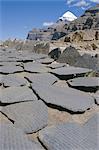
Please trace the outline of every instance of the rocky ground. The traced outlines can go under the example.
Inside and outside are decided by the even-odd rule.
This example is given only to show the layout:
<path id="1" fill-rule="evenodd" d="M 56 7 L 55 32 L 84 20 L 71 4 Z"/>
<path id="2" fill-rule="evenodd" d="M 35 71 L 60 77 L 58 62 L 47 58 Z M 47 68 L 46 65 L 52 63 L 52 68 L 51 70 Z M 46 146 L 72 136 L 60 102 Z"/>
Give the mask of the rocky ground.
<path id="1" fill-rule="evenodd" d="M 94 69 L 94 75 L 92 69 L 88 68 L 76 67 L 70 65 L 66 63 L 58 63 L 53 59 L 44 54 L 39 54 L 32 52 L 24 50 L 25 51 L 8 48 L 1 48 L 0 51 L 0 150 L 59 150 L 99 150 L 99 86 L 99 76 L 97 78 L 95 72 L 99 71 Z"/>

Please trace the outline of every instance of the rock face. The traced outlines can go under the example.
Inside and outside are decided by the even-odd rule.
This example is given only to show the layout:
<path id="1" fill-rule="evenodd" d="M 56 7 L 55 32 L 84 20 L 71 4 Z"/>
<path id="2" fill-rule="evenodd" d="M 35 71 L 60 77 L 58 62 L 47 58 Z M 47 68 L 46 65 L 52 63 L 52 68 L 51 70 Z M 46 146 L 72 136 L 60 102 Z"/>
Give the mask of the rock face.
<path id="1" fill-rule="evenodd" d="M 65 29 L 70 32 L 71 31 L 79 30 L 92 29 L 97 29 L 98 31 L 99 27 L 99 16 L 98 18 L 99 14 L 99 5 L 96 5 L 96 6 L 89 9 L 85 11 L 84 15 L 83 15 L 69 24 L 69 26 L 67 25 L 64 26 Z"/>
<path id="2" fill-rule="evenodd" d="M 52 37 L 51 32 L 47 31 L 49 30 L 41 29 L 34 29 L 28 33 L 27 38 L 27 39 L 32 40 L 39 40 L 43 41 L 50 40 Z"/>
<path id="3" fill-rule="evenodd" d="M 57 40 L 64 36 L 68 33 L 78 30 L 92 29 L 99 30 L 99 5 L 97 4 L 96 6 L 89 9 L 85 11 L 84 15 L 80 16 L 82 17 L 76 18 L 76 17 L 70 21 L 72 21 L 73 22 L 68 22 L 66 21 L 65 23 L 64 19 L 64 15 L 59 19 L 61 20 L 55 23 L 55 24 L 50 27 L 49 26 L 46 30 L 44 29 L 33 30 L 28 33 L 27 39 L 34 40 Z M 67 18 L 69 17 L 67 16 L 66 16 Z"/>

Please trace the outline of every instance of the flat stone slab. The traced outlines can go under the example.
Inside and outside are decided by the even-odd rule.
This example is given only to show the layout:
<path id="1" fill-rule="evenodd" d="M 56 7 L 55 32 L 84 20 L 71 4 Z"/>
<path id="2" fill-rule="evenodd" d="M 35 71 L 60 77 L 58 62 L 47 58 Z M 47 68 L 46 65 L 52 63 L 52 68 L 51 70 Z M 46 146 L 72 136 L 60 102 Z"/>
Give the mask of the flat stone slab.
<path id="1" fill-rule="evenodd" d="M 37 62 L 44 64 L 50 64 L 55 61 L 54 60 L 54 59 L 48 57 L 46 58 L 37 60 Z"/>
<path id="2" fill-rule="evenodd" d="M 24 102 L 10 105 L 6 106 L 2 109 L 2 112 L 8 116 L 8 118 L 9 118 L 14 121 L 14 126 L 19 128 L 23 130 L 26 133 L 32 133 L 37 131 L 41 129 L 47 125 L 48 117 L 48 113 L 47 106 L 40 100 L 36 101 L 26 102 Z"/>
<path id="3" fill-rule="evenodd" d="M 34 89 L 41 99 L 43 99 L 46 103 L 51 105 L 59 109 L 65 110 L 64 109 L 68 110 L 72 113 L 73 111 L 73 113 L 82 112 L 86 111 L 88 108 L 91 108 L 94 102 L 93 96 L 92 98 L 89 94 L 88 94 L 78 90 L 67 87 L 61 87 L 61 88 L 58 86 L 47 86 L 43 84 L 41 84 L 33 83 L 32 86 L 33 90 Z"/>
<path id="4" fill-rule="evenodd" d="M 48 150 L 99 150 L 99 113 L 94 116 L 86 123 L 82 126 L 78 125 L 80 124 L 72 123 L 64 123 L 55 126 L 49 127 L 44 128 L 44 129 L 39 132 L 39 138 L 40 140 L 43 144 Z"/>
<path id="5" fill-rule="evenodd" d="M 25 86 L 27 83 L 26 79 L 25 79 L 14 74 L 10 74 L 8 75 L 3 75 L 1 81 L 0 82 L 2 82 L 3 86 L 5 87 L 16 86 L 14 87 L 21 86 Z"/>
<path id="6" fill-rule="evenodd" d="M 0 73 L 4 74 L 8 74 L 13 73 L 22 72 L 23 70 L 24 69 L 20 66 L 12 65 L 6 65 L 4 66 L 0 66 Z"/>
<path id="7" fill-rule="evenodd" d="M 68 66 L 69 67 L 56 68 L 58 69 L 51 70 L 51 73 L 55 74 L 56 76 L 62 79 L 69 79 L 77 76 L 81 76 L 87 73 L 93 71 L 90 69 L 76 67 Z"/>
<path id="8" fill-rule="evenodd" d="M 29 63 L 25 63 L 24 66 L 24 70 L 31 73 L 40 73 L 47 72 L 51 69 L 45 67 L 43 64 L 30 62 Z"/>
<path id="9" fill-rule="evenodd" d="M 68 81 L 69 85 L 74 88 L 76 88 L 80 90 L 91 92 L 94 92 L 99 89 L 99 77 L 78 77 L 80 78 L 75 78 L 71 80 Z"/>
<path id="10" fill-rule="evenodd" d="M 27 87 L 10 87 L 0 90 L 0 102 L 5 103 L 14 103 L 19 102 L 30 101 L 37 100 L 37 98 L 35 94 L 34 94 L 32 90 Z"/>
<path id="11" fill-rule="evenodd" d="M 52 63 L 47 66 L 48 67 L 52 69 L 54 69 L 64 67 L 66 66 L 66 63 Z"/>
<path id="12" fill-rule="evenodd" d="M 25 76 L 27 77 L 24 77 L 30 81 L 30 82 L 35 83 L 40 83 L 48 85 L 51 85 L 57 81 L 58 81 L 58 78 L 55 76 L 49 73 L 43 73 L 39 74 L 29 74 Z"/>
<path id="13" fill-rule="evenodd" d="M 40 144 L 33 141 L 30 141 L 23 132 L 19 129 L 14 128 L 11 124 L 7 124 L 6 122 L 6 124 L 2 123 L 0 123 L 0 150 L 43 150 L 43 149 L 40 145 Z"/>

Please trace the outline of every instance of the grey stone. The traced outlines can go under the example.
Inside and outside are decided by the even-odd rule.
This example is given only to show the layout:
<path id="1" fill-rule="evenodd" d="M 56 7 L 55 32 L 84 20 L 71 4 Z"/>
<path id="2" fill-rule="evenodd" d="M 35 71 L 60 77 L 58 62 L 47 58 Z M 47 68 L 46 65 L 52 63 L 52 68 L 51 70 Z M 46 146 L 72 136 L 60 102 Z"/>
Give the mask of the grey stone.
<path id="1" fill-rule="evenodd" d="M 54 62 L 54 59 L 52 59 L 48 57 L 46 58 L 37 60 L 37 62 L 44 64 L 52 64 L 50 63 Z"/>
<path id="2" fill-rule="evenodd" d="M 66 63 L 51 63 L 53 64 L 48 64 L 50 65 L 46 66 L 52 69 L 60 68 L 66 66 Z"/>
<path id="3" fill-rule="evenodd" d="M 67 47 L 60 56 L 57 61 L 61 63 L 68 63 L 69 65 L 73 65 L 77 60 L 80 56 L 79 51 L 78 53 L 77 49 L 74 49 L 76 48 L 69 46 L 71 47 Z"/>
<path id="4" fill-rule="evenodd" d="M 29 74 L 24 77 L 30 81 L 30 82 L 35 83 L 43 83 L 41 84 L 51 85 L 59 79 L 55 76 L 49 73 L 43 73 L 39 74 Z"/>
<path id="5" fill-rule="evenodd" d="M 32 90 L 27 87 L 9 87 L 1 90 L 0 88 L 0 102 L 5 103 L 12 103 L 26 101 L 30 101 L 37 100 L 37 98 L 33 92 Z"/>
<path id="6" fill-rule="evenodd" d="M 99 89 L 99 78 L 97 77 L 78 77 L 80 78 L 75 78 L 68 81 L 68 83 L 71 87 L 76 88 L 80 90 L 86 91 L 89 92 L 94 92 Z"/>
<path id="7" fill-rule="evenodd" d="M 0 73 L 5 74 L 13 73 L 22 72 L 23 70 L 23 68 L 19 66 L 11 65 L 7 65 L 3 66 L 0 66 Z"/>
<path id="8" fill-rule="evenodd" d="M 5 123 L 0 123 L 0 150 L 43 150 L 43 149 L 40 144 L 33 141 L 30 141 L 23 132 L 19 129 L 14 128 L 11 124 Z"/>
<path id="9" fill-rule="evenodd" d="M 57 60 L 61 54 L 61 49 L 60 48 L 56 48 L 52 50 L 51 50 L 48 55 L 55 60 Z"/>
<path id="10" fill-rule="evenodd" d="M 30 62 L 29 63 L 25 63 L 24 66 L 24 70 L 28 72 L 35 73 L 40 73 L 47 72 L 51 69 L 46 68 L 43 64 Z"/>
<path id="11" fill-rule="evenodd" d="M 65 111 L 68 110 L 72 113 L 73 111 L 73 113 L 82 112 L 86 111 L 89 107 L 90 109 L 94 103 L 94 99 L 88 94 L 78 90 L 67 87 L 61 87 L 61 88 L 58 86 L 47 86 L 43 84 L 34 83 L 33 82 L 32 87 L 40 97 L 42 99 L 48 104 L 52 104 L 51 105 L 56 107 L 56 108 L 64 110 L 65 108 Z"/>
<path id="12" fill-rule="evenodd" d="M 82 76 L 87 73 L 93 71 L 90 69 L 77 67 L 69 66 L 68 67 L 56 68 L 58 69 L 51 70 L 51 73 L 55 74 L 58 78 L 63 79 L 67 79 L 65 80 L 70 79 L 77 76 L 78 78 L 78 76 Z"/>
<path id="13" fill-rule="evenodd" d="M 99 71 L 99 66 L 98 68 L 99 64 L 99 56 L 95 57 L 93 56 L 92 58 L 92 56 L 88 54 L 84 54 L 83 56 L 79 57 L 75 63 L 73 65 L 77 67 L 80 67 L 92 69 L 98 71 Z"/>
<path id="14" fill-rule="evenodd" d="M 19 86 L 25 86 L 27 83 L 26 79 L 25 79 L 14 74 L 8 74 L 10 75 L 6 75 L 2 76 L 2 83 L 4 87 L 5 87 L 16 86 L 14 87 Z"/>
<path id="15" fill-rule="evenodd" d="M 48 115 L 47 107 L 40 99 L 39 101 L 25 102 L 14 104 L 7 106 L 5 106 L 2 110 L 2 112 L 8 116 L 8 118 L 9 118 L 14 121 L 14 126 L 19 128 L 23 130 L 26 133 L 32 133 L 37 131 L 41 129 L 47 125 Z"/>
<path id="16" fill-rule="evenodd" d="M 48 150 L 98 150 L 99 148 L 99 118 L 99 114 L 97 114 L 91 118 L 87 123 L 82 126 L 78 125 L 80 124 L 72 123 L 67 123 L 61 124 L 54 126 L 50 127 L 46 127 L 46 128 L 39 132 L 39 138 L 40 140 L 45 146 Z"/>

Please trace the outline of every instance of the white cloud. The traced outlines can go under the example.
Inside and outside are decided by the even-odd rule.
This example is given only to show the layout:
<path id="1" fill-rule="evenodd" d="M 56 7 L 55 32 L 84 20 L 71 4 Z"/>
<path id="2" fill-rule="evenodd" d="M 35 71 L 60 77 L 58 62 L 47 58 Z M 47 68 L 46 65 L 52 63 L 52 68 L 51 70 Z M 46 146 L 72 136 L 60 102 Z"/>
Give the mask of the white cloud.
<path id="1" fill-rule="evenodd" d="M 76 1 L 74 0 L 67 0 L 67 4 L 69 5 L 73 3 L 74 2 Z"/>
<path id="2" fill-rule="evenodd" d="M 45 26 L 50 26 L 54 24 L 54 22 L 45 22 L 44 21 L 43 26 L 47 27 Z"/>
<path id="3" fill-rule="evenodd" d="M 90 0 L 90 1 L 95 3 L 99 3 L 99 0 Z"/>
<path id="4" fill-rule="evenodd" d="M 84 0 L 80 0 L 82 1 L 79 1 L 72 6 L 82 7 L 86 7 L 89 6 L 89 3 Z"/>

